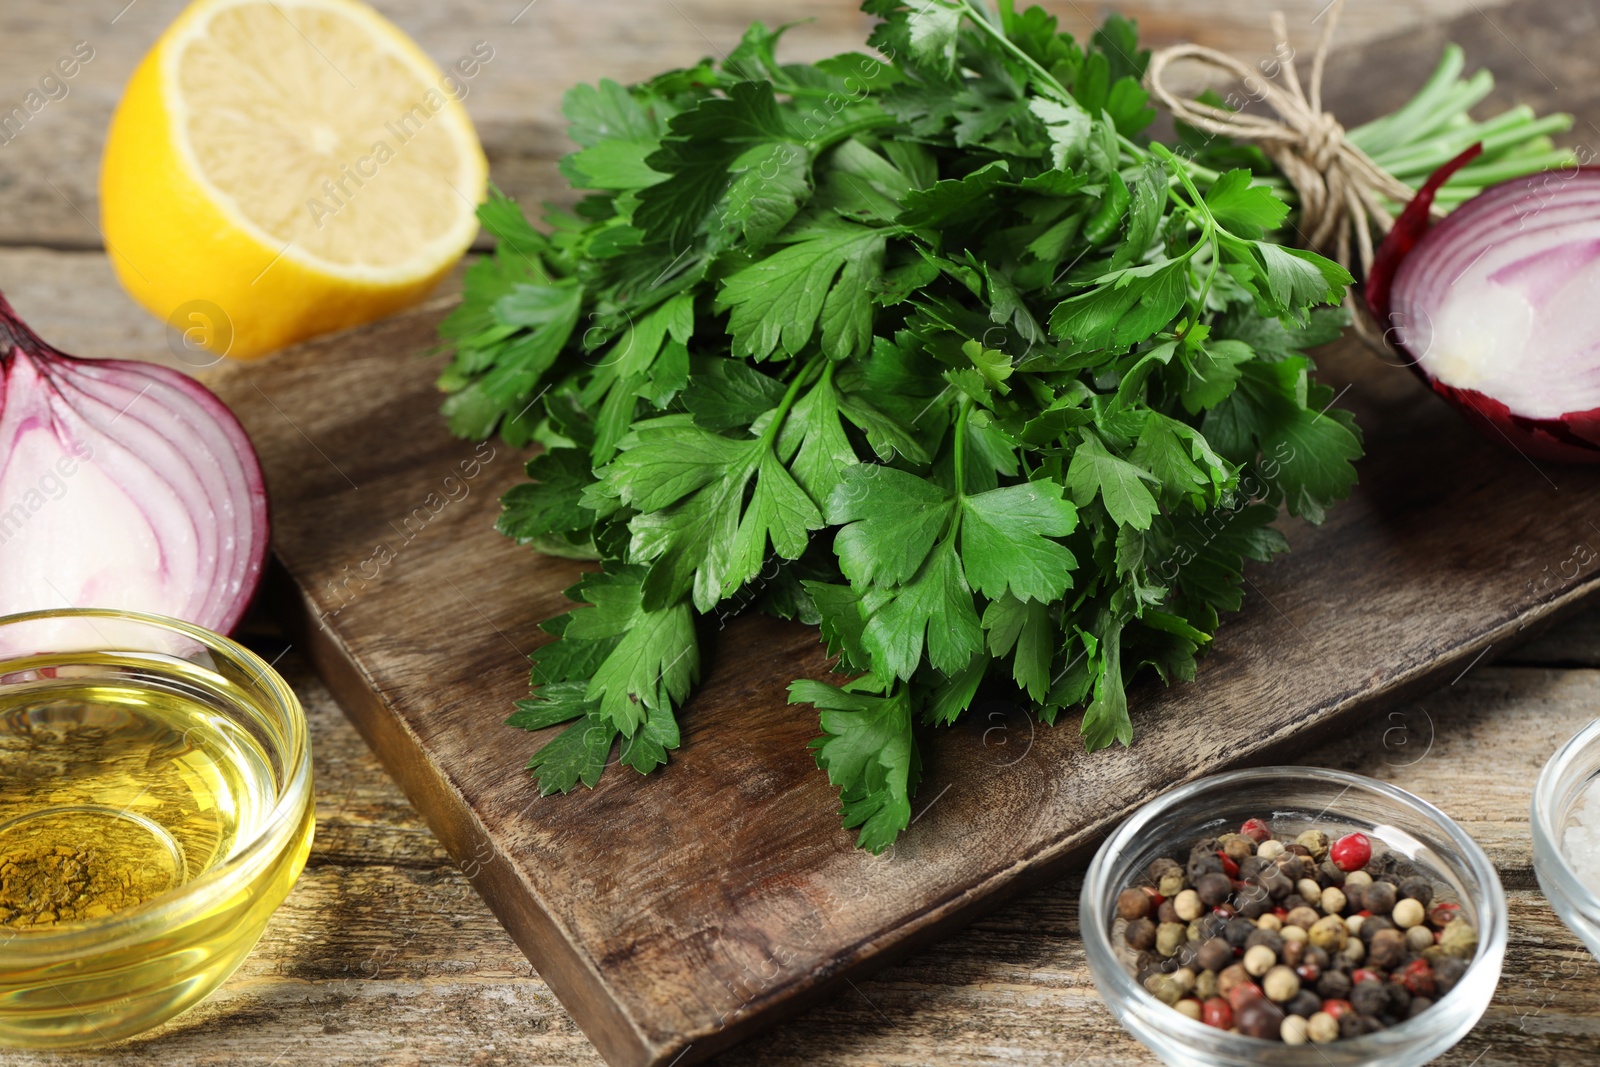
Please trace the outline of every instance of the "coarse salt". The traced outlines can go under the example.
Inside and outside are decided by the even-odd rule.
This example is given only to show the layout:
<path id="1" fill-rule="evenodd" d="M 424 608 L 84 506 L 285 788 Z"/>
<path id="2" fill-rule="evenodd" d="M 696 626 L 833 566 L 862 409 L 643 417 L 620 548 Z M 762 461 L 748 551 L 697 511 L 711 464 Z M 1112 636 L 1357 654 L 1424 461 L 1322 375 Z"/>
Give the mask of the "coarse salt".
<path id="1" fill-rule="evenodd" d="M 1565 858 L 1580 881 L 1591 890 L 1600 891 L 1600 798 L 1600 791 L 1592 781 L 1585 789 L 1582 799 L 1563 835 L 1563 851 Z"/>

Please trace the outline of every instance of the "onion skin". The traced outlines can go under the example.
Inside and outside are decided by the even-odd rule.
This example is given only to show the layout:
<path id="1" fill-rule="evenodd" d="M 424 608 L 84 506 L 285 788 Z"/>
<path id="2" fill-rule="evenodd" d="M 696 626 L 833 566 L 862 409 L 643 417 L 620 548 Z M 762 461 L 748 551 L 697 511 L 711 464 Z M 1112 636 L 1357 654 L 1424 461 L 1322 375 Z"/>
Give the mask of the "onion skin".
<path id="1" fill-rule="evenodd" d="M 1436 192 L 1451 175 L 1480 154 L 1483 146 L 1476 144 L 1433 174 L 1406 208 L 1377 251 L 1362 290 L 1365 302 L 1388 343 L 1404 357 L 1408 367 L 1466 418 L 1481 434 L 1530 458 L 1561 462 L 1600 463 L 1600 408 L 1565 413 L 1553 418 L 1535 418 L 1512 413 L 1504 402 L 1478 391 L 1450 386 L 1430 377 L 1399 336 L 1392 320 L 1392 287 L 1401 265 L 1431 227 L 1430 211 Z M 1543 176 L 1515 180 L 1524 184 Z M 1585 171 L 1596 171 L 1597 167 L 1580 167 Z"/>
<path id="2" fill-rule="evenodd" d="M 188 594 L 182 602 L 126 603 L 127 590 L 100 603 L 92 592 L 69 598 L 81 585 L 69 569 L 80 557 L 69 555 L 68 573 L 51 574 L 55 601 L 36 604 L 30 595 L 14 596 L 12 568 L 29 568 L 29 557 L 0 557 L 0 588 L 7 588 L 7 611 L 71 607 L 105 607 L 146 611 L 175 617 L 224 634 L 238 626 L 259 588 L 269 543 L 267 494 L 259 461 L 242 426 L 223 402 L 193 378 L 173 369 L 138 361 L 81 359 L 61 352 L 37 337 L 0 294 L 0 424 L 7 431 L 0 443 L 0 473 L 18 458 L 13 448 L 29 434 L 46 427 L 55 441 L 89 461 L 153 522 L 159 513 L 167 530 L 181 526 L 194 532 L 186 548 L 194 557 L 192 568 L 169 569 L 168 542 L 156 542 L 162 554 L 161 574 L 177 574 L 184 580 L 171 588 Z M 108 540 L 128 536 L 128 530 L 87 528 Z M 92 554 L 81 565 L 90 572 L 97 562 Z"/>

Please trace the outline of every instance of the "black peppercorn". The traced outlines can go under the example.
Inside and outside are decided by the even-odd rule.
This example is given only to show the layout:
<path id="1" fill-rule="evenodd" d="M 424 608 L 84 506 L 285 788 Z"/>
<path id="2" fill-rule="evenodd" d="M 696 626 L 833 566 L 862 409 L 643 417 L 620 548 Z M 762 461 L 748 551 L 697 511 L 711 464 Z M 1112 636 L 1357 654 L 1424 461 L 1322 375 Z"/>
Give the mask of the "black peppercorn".
<path id="1" fill-rule="evenodd" d="M 1235 1027 L 1244 1035 L 1258 1038 L 1275 1039 L 1279 1034 L 1284 1016 L 1283 1010 L 1264 996 L 1257 996 L 1249 999 L 1236 1010 L 1234 1016 Z"/>
<path id="2" fill-rule="evenodd" d="M 1327 1000 L 1342 1000 L 1347 998 L 1353 989 L 1349 976 L 1337 971 L 1324 971 L 1318 981 L 1316 987 L 1318 995 Z"/>
<path id="3" fill-rule="evenodd" d="M 1215 912 L 1211 912 L 1201 918 L 1198 922 L 1199 941 L 1204 941 L 1219 937 L 1227 924 L 1228 918 Z"/>
<path id="4" fill-rule="evenodd" d="M 1233 891 L 1232 884 L 1226 875 L 1219 872 L 1204 873 L 1195 880 L 1195 888 L 1203 903 L 1212 907 L 1227 900 Z"/>
<path id="5" fill-rule="evenodd" d="M 1191 884 L 1197 884 L 1201 878 L 1208 874 L 1221 874 L 1224 869 L 1221 859 L 1213 852 L 1201 851 L 1197 850 L 1191 854 L 1187 866 L 1187 875 Z"/>
<path id="6" fill-rule="evenodd" d="M 1258 875 L 1261 871 L 1275 866 L 1271 861 L 1258 855 L 1251 855 L 1238 865 L 1238 879 L 1244 881 L 1256 881 Z"/>
<path id="7" fill-rule="evenodd" d="M 1425 907 L 1431 903 L 1433 895 L 1433 887 L 1430 881 L 1425 878 L 1413 876 L 1405 879 L 1400 884 L 1399 890 L 1402 897 L 1420 901 Z"/>
<path id="8" fill-rule="evenodd" d="M 1414 1017 L 1429 1008 L 1433 1005 L 1433 1001 L 1426 997 L 1413 997 L 1405 1017 L 1409 1018 Z"/>
<path id="9" fill-rule="evenodd" d="M 1269 897 L 1276 901 L 1281 901 L 1293 891 L 1294 883 L 1278 868 L 1274 865 L 1269 864 L 1254 877 L 1253 881 L 1267 891 Z"/>
<path id="10" fill-rule="evenodd" d="M 1307 942 L 1295 940 L 1285 940 L 1280 951 L 1280 957 L 1285 964 L 1292 967 L 1299 967 L 1304 963 L 1307 950 L 1309 946 Z"/>
<path id="11" fill-rule="evenodd" d="M 1316 876 L 1318 883 L 1323 887 L 1336 886 L 1343 887 L 1346 877 L 1345 872 L 1338 867 L 1330 860 L 1324 860 L 1318 867 Z"/>
<path id="12" fill-rule="evenodd" d="M 1220 971 L 1233 963 L 1235 959 L 1234 948 L 1224 938 L 1212 938 L 1201 945 L 1197 951 L 1195 962 L 1201 969 L 1215 972 Z"/>
<path id="13" fill-rule="evenodd" d="M 1223 936 L 1231 946 L 1237 949 L 1243 949 L 1249 937 L 1257 928 L 1254 923 L 1247 919 L 1235 917 L 1228 922 L 1224 929 Z"/>
<path id="14" fill-rule="evenodd" d="M 1436 991 L 1438 995 L 1443 996 L 1454 988 L 1469 967 L 1468 961 L 1452 957 L 1444 957 L 1434 961 L 1433 970 Z"/>
<path id="15" fill-rule="evenodd" d="M 1327 951 L 1314 945 L 1307 944 L 1305 951 L 1303 962 L 1316 967 L 1320 970 L 1324 970 L 1328 968 L 1330 961 L 1330 957 Z"/>
<path id="16" fill-rule="evenodd" d="M 1358 935 L 1361 940 L 1370 948 L 1371 943 L 1378 933 L 1388 930 L 1396 930 L 1395 924 L 1386 917 L 1375 914 L 1364 919 Z"/>
<path id="17" fill-rule="evenodd" d="M 1307 876 L 1311 868 L 1304 857 L 1296 853 L 1290 852 L 1285 852 L 1274 862 L 1280 871 L 1293 882 Z"/>
<path id="18" fill-rule="evenodd" d="M 1355 1012 L 1347 1012 L 1338 1018 L 1340 1039 L 1347 1040 L 1361 1036 L 1367 1031 L 1360 1017 Z"/>
<path id="19" fill-rule="evenodd" d="M 1157 910 L 1157 921 L 1162 924 L 1177 923 L 1181 921 L 1177 913 L 1174 901 L 1170 898 L 1163 901 Z"/>
<path id="20" fill-rule="evenodd" d="M 1130 948 L 1140 951 L 1149 951 L 1155 947 L 1157 926 L 1153 921 L 1147 918 L 1140 918 L 1129 922 L 1125 930 L 1125 939 Z"/>
<path id="21" fill-rule="evenodd" d="M 1389 914 L 1393 909 L 1398 899 L 1397 887 L 1388 881 L 1375 881 L 1366 887 L 1363 893 L 1363 902 L 1365 909 L 1371 911 L 1375 917 Z"/>
<path id="22" fill-rule="evenodd" d="M 1234 901 L 1241 915 L 1251 919 L 1259 917 L 1272 909 L 1272 902 L 1266 891 L 1257 885 L 1244 884 L 1238 889 Z"/>
<path id="23" fill-rule="evenodd" d="M 1410 991 L 1402 984 L 1395 982 L 1385 983 L 1388 1003 L 1387 1013 L 1399 1017 L 1406 1017 L 1414 998 Z"/>
<path id="24" fill-rule="evenodd" d="M 1263 928 L 1258 928 L 1250 934 L 1245 943 L 1246 949 L 1260 945 L 1264 945 L 1273 951 L 1275 955 L 1280 953 L 1284 945 L 1283 937 L 1276 931 Z"/>
<path id="25" fill-rule="evenodd" d="M 1316 993 L 1303 988 L 1285 1007 L 1286 1012 L 1300 1017 L 1307 1018 L 1321 1010 L 1322 999 Z"/>
<path id="26" fill-rule="evenodd" d="M 1375 856 L 1368 862 L 1367 869 L 1375 880 L 1388 880 L 1398 885 L 1400 878 L 1398 872 L 1401 866 L 1401 858 L 1391 852 L 1386 852 Z M 1405 873 L 1408 875 L 1415 872 L 1407 868 Z"/>
<path id="27" fill-rule="evenodd" d="M 1376 933 L 1368 945 L 1367 954 L 1368 965 L 1390 971 L 1397 968 L 1404 962 L 1407 950 L 1405 935 L 1396 929 L 1387 929 Z"/>
<path id="28" fill-rule="evenodd" d="M 1342 888 L 1346 895 L 1348 912 L 1354 914 L 1366 908 L 1365 895 L 1367 884 L 1363 883 L 1351 883 L 1347 881 Z"/>
<path id="29" fill-rule="evenodd" d="M 1376 1015 L 1389 1010 L 1389 997 L 1383 982 L 1373 979 L 1368 979 L 1354 985 L 1347 998 L 1358 1013 Z"/>

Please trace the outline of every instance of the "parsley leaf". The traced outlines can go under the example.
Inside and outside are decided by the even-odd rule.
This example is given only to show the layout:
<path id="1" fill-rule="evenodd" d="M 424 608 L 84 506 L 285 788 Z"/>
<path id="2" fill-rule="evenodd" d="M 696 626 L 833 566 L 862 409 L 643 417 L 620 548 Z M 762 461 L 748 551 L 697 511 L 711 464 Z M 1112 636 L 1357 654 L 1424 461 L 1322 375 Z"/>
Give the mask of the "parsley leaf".
<path id="1" fill-rule="evenodd" d="M 800 680 L 790 684 L 790 702 L 807 702 L 819 707 L 823 737 L 812 743 L 817 765 L 827 771 L 830 783 L 840 790 L 844 827 L 861 827 L 857 845 L 872 852 L 884 851 L 910 822 L 910 796 L 920 777 L 920 763 L 912 732 L 912 715 L 905 690 L 885 698 L 852 692 L 814 681 Z"/>
<path id="2" fill-rule="evenodd" d="M 1074 453 L 1066 479 L 1066 485 L 1078 507 L 1086 507 L 1098 496 L 1113 521 L 1140 529 L 1148 528 L 1159 507 L 1147 483 L 1158 484 L 1160 479 L 1149 470 L 1111 454 L 1094 434 L 1086 432 Z"/>
<path id="3" fill-rule="evenodd" d="M 876 229 L 844 222 L 814 225 L 789 234 L 787 247 L 727 277 L 717 298 L 718 309 L 731 311 L 729 326 L 735 354 L 759 360 L 800 354 L 816 332 L 819 318 L 823 319 L 823 348 L 834 359 L 845 359 L 865 351 L 870 339 L 873 312 L 868 286 L 880 276 L 886 236 Z"/>

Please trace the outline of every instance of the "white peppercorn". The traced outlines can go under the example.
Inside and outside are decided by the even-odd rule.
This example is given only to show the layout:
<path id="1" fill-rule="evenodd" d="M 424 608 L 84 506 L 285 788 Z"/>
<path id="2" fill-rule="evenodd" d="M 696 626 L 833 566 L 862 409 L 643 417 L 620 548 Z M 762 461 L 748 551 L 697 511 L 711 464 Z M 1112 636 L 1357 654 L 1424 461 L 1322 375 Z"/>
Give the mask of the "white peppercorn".
<path id="1" fill-rule="evenodd" d="M 1329 1013 L 1319 1011 L 1311 1016 L 1307 1023 L 1307 1036 L 1310 1041 L 1321 1044 L 1339 1039 L 1340 1029 L 1338 1021 Z"/>
<path id="2" fill-rule="evenodd" d="M 1391 917 L 1396 926 L 1404 930 L 1408 930 L 1421 924 L 1426 919 L 1426 908 L 1420 901 L 1412 898 L 1406 898 L 1397 902 L 1392 910 Z"/>
<path id="3" fill-rule="evenodd" d="M 1270 948 L 1264 945 L 1256 945 L 1247 950 L 1243 959 L 1243 966 L 1247 973 L 1253 977 L 1260 977 L 1266 974 L 1277 962 L 1277 954 Z"/>
<path id="4" fill-rule="evenodd" d="M 1271 1000 L 1281 1004 L 1293 999 L 1300 991 L 1300 979 L 1292 968 L 1279 964 L 1267 971 L 1262 980 L 1262 991 Z"/>

